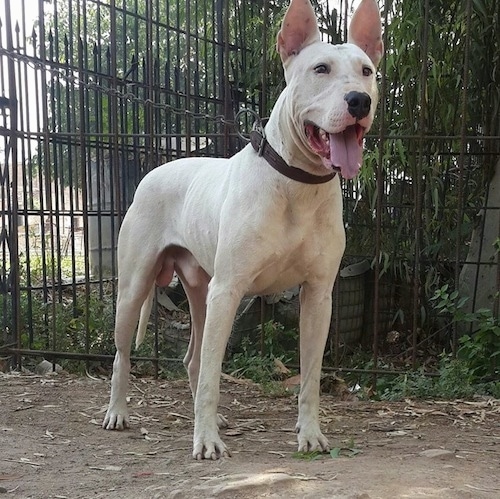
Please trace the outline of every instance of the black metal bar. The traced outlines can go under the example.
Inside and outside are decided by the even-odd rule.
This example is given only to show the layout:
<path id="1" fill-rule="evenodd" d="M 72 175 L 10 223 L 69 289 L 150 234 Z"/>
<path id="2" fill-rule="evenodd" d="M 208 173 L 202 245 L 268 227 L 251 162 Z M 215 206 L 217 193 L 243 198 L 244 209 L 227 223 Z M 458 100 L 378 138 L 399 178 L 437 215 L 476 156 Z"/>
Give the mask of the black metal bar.
<path id="1" fill-rule="evenodd" d="M 384 144 L 386 140 L 386 111 L 383 98 L 378 111 L 379 115 L 380 123 L 378 138 L 378 155 L 376 169 L 376 194 L 375 221 L 375 247 L 374 270 L 373 309 L 373 339 L 372 343 L 373 359 L 373 363 L 376 370 L 378 364 L 379 342 L 380 300 L 381 255 L 382 241 L 381 237 L 382 229 L 383 202 L 384 190 Z M 386 58 L 382 57 L 381 68 L 382 77 L 380 90 L 383 97 L 387 90 L 386 69 Z M 384 25 L 387 26 L 388 14 L 388 9 L 387 2 L 384 2 Z M 385 29 L 383 37 L 385 46 L 387 47 L 388 37 L 387 29 Z M 374 371 L 373 383 L 376 387 L 377 377 Z"/>
<path id="2" fill-rule="evenodd" d="M 9 253 L 10 273 L 9 279 L 12 292 L 12 320 L 13 336 L 19 347 L 21 344 L 21 320 L 20 293 L 19 289 L 20 283 L 18 251 L 18 150 L 17 137 L 12 132 L 8 137 L 9 151 L 10 155 L 6 154 L 6 167 L 8 177 L 9 175 L 9 159 L 11 164 L 10 173 L 10 178 L 12 190 L 11 198 L 6 201 L 10 206 L 12 215 L 8 221 L 8 238 L 10 249 Z M 14 60 L 8 59 L 7 64 L 9 100 L 10 127 L 12 131 L 17 131 L 18 125 L 16 77 Z M 10 0 L 6 0 L 5 5 L 6 29 L 6 42 L 8 51 L 14 51 L 13 41 L 12 36 L 13 32 Z M 16 362 L 19 366 L 19 358 L 17 357 Z"/>
<path id="3" fill-rule="evenodd" d="M 386 141 L 397 140 L 415 140 L 420 139 L 437 141 L 464 140 L 466 144 L 469 143 L 475 144 L 479 141 L 492 142 L 498 141 L 498 136 L 492 135 L 439 135 L 425 134 L 421 135 L 405 134 L 398 135 L 389 133 L 384 137 Z M 63 132 L 57 131 L 51 133 L 55 140 L 69 140 L 74 141 L 80 138 L 80 133 L 67 131 Z M 29 138 L 34 139 L 43 137 L 44 132 L 31 130 L 29 131 L 18 130 L 11 132 L 18 138 Z M 190 118 L 200 120 L 210 120 L 215 123 L 222 122 L 221 116 L 214 113 L 198 115 L 192 113 Z M 153 107 L 157 107 L 171 112 L 176 115 L 182 114 L 182 109 L 166 104 L 160 104 L 150 103 Z M 86 135 L 85 140 L 89 142 L 94 138 L 111 139 L 113 135 L 107 132 L 92 132 L 91 137 Z M 142 137 L 139 131 L 132 133 L 120 133 L 119 137 L 123 138 L 130 137 Z M 131 99 L 133 102 L 144 105 L 144 100 L 137 97 L 132 100 L 130 94 L 123 94 L 123 99 Z M 447 156 L 454 156 L 459 155 L 460 151 L 440 151 L 440 155 Z M 491 156 L 493 153 L 486 151 L 476 151 L 473 155 L 482 156 Z M 87 84 L 83 83 L 82 86 L 90 90 L 95 90 L 99 88 L 94 84 Z M 210 97 L 204 100 L 212 104 L 220 104 L 219 100 L 215 98 Z M 368 134 L 364 137 L 368 140 L 373 139 L 378 139 L 379 135 Z M 6 133 L 11 131 L 5 127 L 0 126 L 0 133 Z M 99 91 L 103 95 L 109 95 L 109 92 L 103 88 Z M 179 95 L 177 91 L 165 92 L 169 95 Z M 225 120 L 226 125 L 233 125 L 232 120 Z M 215 136 L 221 136 L 213 132 L 211 133 Z M 175 132 L 173 132 L 170 136 L 175 136 Z M 232 132 L 235 137 L 237 132 Z M 98 78 L 104 78 L 101 74 Z M 0 48 L 0 57 L 2 52 Z"/>
<path id="4" fill-rule="evenodd" d="M 113 361 L 115 356 L 110 354 L 79 353 L 75 352 L 65 352 L 46 350 L 27 349 L 11 348 L 3 346 L 0 350 L 1 354 L 24 356 L 43 357 L 48 360 L 59 359 L 90 361 Z M 131 356 L 131 360 L 135 362 L 141 361 L 154 362 L 160 361 L 163 362 L 182 362 L 182 359 L 178 358 L 160 358 L 144 356 Z"/>
<path id="5" fill-rule="evenodd" d="M 422 195 L 423 189 L 422 184 L 425 179 L 423 177 L 423 171 L 424 151 L 426 144 L 423 138 L 427 129 L 428 111 L 426 103 L 427 89 L 428 65 L 428 42 L 430 6 L 429 0 L 425 0 L 424 7 L 423 33 L 421 45 L 420 90 L 420 105 L 418 125 L 421 136 L 418 140 L 418 153 L 415 172 L 413 176 L 414 190 L 414 221 L 415 227 L 413 275 L 412 304 L 412 367 L 415 368 L 417 363 L 417 350 L 416 346 L 418 341 L 420 301 L 421 291 L 421 275 L 422 215 Z"/>
<path id="6" fill-rule="evenodd" d="M 376 377 L 379 375 L 395 375 L 393 376 L 405 375 L 411 372 L 416 372 L 425 376 L 434 377 L 438 377 L 441 375 L 436 372 L 416 371 L 385 369 L 381 368 L 377 369 L 366 369 L 342 367 L 336 367 L 322 366 L 322 371 L 325 372 L 350 373 L 357 374 L 370 374 Z M 300 365 L 290 364 L 286 364 L 287 368 L 296 370 L 300 369 Z"/>
<path id="7" fill-rule="evenodd" d="M 186 25 L 185 29 L 186 33 L 185 38 L 185 64 L 186 68 L 185 77 L 185 93 L 186 97 L 185 102 L 185 109 L 189 111 L 185 116 L 185 140 L 186 144 L 185 149 L 185 154 L 187 157 L 191 156 L 191 132 L 192 134 L 191 125 L 191 114 L 192 110 L 191 93 L 192 93 L 191 84 L 192 79 L 191 54 L 191 2 L 186 0 L 185 7 L 185 21 Z"/>
<path id="8" fill-rule="evenodd" d="M 48 360 L 52 360 L 57 358 L 71 360 L 94 361 L 107 361 L 112 362 L 114 359 L 114 355 L 106 354 L 79 353 L 71 352 L 59 352 L 47 350 L 38 350 L 10 348 L 7 346 L 0 349 L 1 353 L 7 355 L 12 354 L 24 356 L 34 356 L 43 357 Z M 359 374 L 388 375 L 393 375 L 395 376 L 408 374 L 408 371 L 403 370 L 383 369 L 370 369 L 348 368 L 322 366 L 322 372 L 352 373 Z M 182 359 L 178 358 L 137 356 L 131 356 L 131 361 L 136 362 L 157 362 L 155 361 L 163 362 L 182 363 Z M 438 377 L 440 373 L 432 372 L 418 371 L 419 374 L 431 377 Z M 285 364 L 288 369 L 299 369 L 300 367 L 294 364 Z"/>
<path id="9" fill-rule="evenodd" d="M 467 131 L 467 108 L 468 104 L 467 99 L 467 93 L 469 78 L 470 44 L 471 31 L 470 24 L 472 8 L 472 0 L 467 0 L 465 7 L 465 19 L 470 21 L 466 22 L 465 33 L 465 52 L 464 57 L 462 90 L 460 94 L 461 114 L 461 128 L 460 126 L 461 141 L 460 154 L 458 160 L 458 202 L 456 245 L 455 260 L 457 263 L 460 259 L 461 237 L 461 228 L 464 213 L 463 206 L 464 187 L 463 180 L 464 163 L 467 147 L 464 138 Z M 452 329 L 452 353 L 455 358 L 458 350 L 459 325 L 454 321 Z M 455 279 L 455 286 L 458 290 L 460 273 L 460 267 L 456 262 L 454 275 Z M 476 294 L 477 286 L 473 293 Z"/>
<path id="10" fill-rule="evenodd" d="M 268 73 L 267 50 L 268 50 L 267 43 L 268 34 L 269 12 L 269 4 L 268 0 L 263 0 L 263 12 L 262 47 L 262 61 L 261 96 L 262 94 L 260 107 L 261 111 L 261 116 L 266 114 L 268 109 L 267 96 L 268 89 L 267 88 L 267 78 Z"/>
<path id="11" fill-rule="evenodd" d="M 89 95 L 84 88 L 78 88 L 78 94 L 80 109 L 80 132 L 81 136 L 79 153 L 81 164 L 82 195 L 83 227 L 84 261 L 85 289 L 85 347 L 87 352 L 89 349 L 89 340 L 88 335 L 90 318 L 89 314 L 90 292 L 90 270 L 89 247 L 89 219 L 87 215 L 89 199 L 88 195 L 89 177 L 88 173 L 89 155 L 84 138 L 86 127 L 86 118 L 88 115 L 88 109 L 90 106 L 85 107 L 89 102 Z M 78 39 L 78 67 L 80 74 L 80 78 L 84 78 L 83 73 L 84 62 L 86 59 L 85 45 L 81 37 Z"/>

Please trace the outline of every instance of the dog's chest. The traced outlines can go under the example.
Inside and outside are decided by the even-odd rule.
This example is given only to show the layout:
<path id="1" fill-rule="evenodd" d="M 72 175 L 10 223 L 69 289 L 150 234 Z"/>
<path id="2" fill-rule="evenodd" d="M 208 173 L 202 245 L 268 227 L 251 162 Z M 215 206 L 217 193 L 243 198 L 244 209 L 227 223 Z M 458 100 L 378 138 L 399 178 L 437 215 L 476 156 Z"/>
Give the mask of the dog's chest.
<path id="1" fill-rule="evenodd" d="M 260 255 L 260 265 L 256 265 L 251 282 L 250 293 L 260 293 L 265 294 L 277 292 L 289 288 L 323 272 L 330 272 L 338 254 L 343 252 L 345 239 L 340 208 L 335 206 L 330 202 L 313 209 L 314 203 L 305 206 L 288 204 L 281 214 L 273 215 L 269 214 L 267 218 L 263 220 L 263 225 L 256 240 L 254 251 Z"/>

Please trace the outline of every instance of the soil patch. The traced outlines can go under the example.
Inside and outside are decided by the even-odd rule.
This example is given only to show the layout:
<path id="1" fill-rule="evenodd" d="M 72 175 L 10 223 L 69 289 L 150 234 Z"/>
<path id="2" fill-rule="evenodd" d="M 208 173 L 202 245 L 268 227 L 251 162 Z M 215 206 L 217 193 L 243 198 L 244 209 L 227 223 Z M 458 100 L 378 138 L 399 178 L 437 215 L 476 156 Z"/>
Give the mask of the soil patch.
<path id="1" fill-rule="evenodd" d="M 322 455 L 308 460 L 297 456 L 294 429 L 297 412 L 297 397 L 273 398 L 265 396 L 256 385 L 223 379 L 220 412 L 229 418 L 229 428 L 221 431 L 233 457 L 213 462 L 196 462 L 191 457 L 193 407 L 187 381 L 133 379 L 130 388 L 131 429 L 123 432 L 107 432 L 100 428 L 109 395 L 109 381 L 76 377 L 64 374 L 42 376 L 14 374 L 0 374 L 0 498 L 201 498 L 206 497 L 253 498 L 258 497 L 375 499 L 380 498 L 500 498 L 500 401 L 490 399 L 444 402 L 439 401 L 392 403 L 370 402 L 342 402 L 330 395 L 322 395 L 322 427 L 337 457 Z"/>

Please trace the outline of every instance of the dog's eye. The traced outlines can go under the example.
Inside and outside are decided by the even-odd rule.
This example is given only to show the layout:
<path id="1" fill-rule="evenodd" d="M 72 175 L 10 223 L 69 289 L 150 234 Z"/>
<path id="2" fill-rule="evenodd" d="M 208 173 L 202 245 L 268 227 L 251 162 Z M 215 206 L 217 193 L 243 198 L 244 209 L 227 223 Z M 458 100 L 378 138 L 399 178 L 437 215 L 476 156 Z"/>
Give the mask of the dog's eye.
<path id="1" fill-rule="evenodd" d="M 362 71 L 364 76 L 371 76 L 373 74 L 373 70 L 368 66 L 364 66 Z"/>
<path id="2" fill-rule="evenodd" d="M 322 64 L 319 64 L 314 67 L 314 71 L 319 74 L 328 74 L 330 71 L 330 67 L 326 64 Z"/>

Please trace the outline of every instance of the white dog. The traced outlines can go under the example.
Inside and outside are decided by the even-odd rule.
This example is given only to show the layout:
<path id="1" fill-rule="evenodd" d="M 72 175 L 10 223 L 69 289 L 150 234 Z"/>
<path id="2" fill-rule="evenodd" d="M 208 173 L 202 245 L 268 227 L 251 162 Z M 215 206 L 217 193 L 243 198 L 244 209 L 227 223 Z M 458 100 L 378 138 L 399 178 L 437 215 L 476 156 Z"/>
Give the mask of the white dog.
<path id="1" fill-rule="evenodd" d="M 329 445 L 319 426 L 319 386 L 322 358 L 331 320 L 333 286 L 345 245 L 340 178 L 352 179 L 360 169 L 364 133 L 371 127 L 377 100 L 376 67 L 383 54 L 380 14 L 375 0 L 362 0 L 351 21 L 348 44 L 334 45 L 321 42 L 315 15 L 309 0 L 291 0 L 277 39 L 277 48 L 283 63 L 287 86 L 278 99 L 265 129 L 252 132 L 252 142 L 230 159 L 189 158 L 178 160 L 154 169 L 141 182 L 121 227 L 118 244 L 118 293 L 115 332 L 116 353 L 113 369 L 110 404 L 102 426 L 107 429 L 122 429 L 128 426 L 126 395 L 130 365 L 130 351 L 134 332 L 139 322 L 136 344 L 142 342 L 150 313 L 155 285 L 166 286 L 177 272 L 187 295 L 192 319 L 191 340 L 184 360 L 194 400 L 195 415 L 193 453 L 195 459 L 216 459 L 230 454 L 219 436 L 218 426 L 224 423 L 217 413 L 221 365 L 237 308 L 244 295 L 276 293 L 300 284 L 300 329 L 301 385 L 297 427 L 299 451 L 328 450 Z"/>

